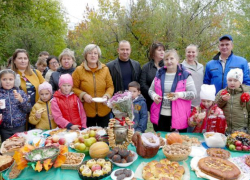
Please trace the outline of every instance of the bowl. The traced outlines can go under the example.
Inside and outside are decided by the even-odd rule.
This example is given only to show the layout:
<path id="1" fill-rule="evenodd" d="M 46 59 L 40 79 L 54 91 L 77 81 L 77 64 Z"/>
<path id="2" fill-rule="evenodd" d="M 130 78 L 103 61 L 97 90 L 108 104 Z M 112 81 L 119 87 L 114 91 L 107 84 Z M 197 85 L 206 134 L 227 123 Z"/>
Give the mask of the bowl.
<path id="1" fill-rule="evenodd" d="M 111 173 L 111 177 L 113 180 L 117 180 L 117 176 L 115 176 L 115 172 L 119 170 L 120 170 L 125 168 L 120 168 L 122 169 L 118 169 L 116 170 Z M 132 173 L 130 177 L 127 177 L 123 179 L 125 180 L 131 180 L 134 176 L 134 172 L 131 170 Z"/>
<path id="2" fill-rule="evenodd" d="M 226 144 L 227 140 L 227 138 L 224 134 L 220 133 L 212 132 L 207 132 L 203 134 L 205 141 L 208 147 L 213 148 L 224 148 Z"/>
<path id="3" fill-rule="evenodd" d="M 119 167 L 127 167 L 131 165 L 131 163 L 132 165 L 134 161 L 135 162 L 138 157 L 137 153 L 135 152 L 130 150 L 131 153 L 133 153 L 134 157 L 132 162 L 126 163 L 121 163 L 113 162 L 112 159 L 109 159 L 112 163 Z"/>
<path id="4" fill-rule="evenodd" d="M 181 161 L 187 159 L 191 151 L 191 147 L 187 145 L 176 143 L 173 144 L 164 146 L 163 148 L 163 152 L 165 156 L 166 156 L 168 160 L 173 161 Z M 174 154 L 172 153 L 169 152 L 174 152 Z"/>

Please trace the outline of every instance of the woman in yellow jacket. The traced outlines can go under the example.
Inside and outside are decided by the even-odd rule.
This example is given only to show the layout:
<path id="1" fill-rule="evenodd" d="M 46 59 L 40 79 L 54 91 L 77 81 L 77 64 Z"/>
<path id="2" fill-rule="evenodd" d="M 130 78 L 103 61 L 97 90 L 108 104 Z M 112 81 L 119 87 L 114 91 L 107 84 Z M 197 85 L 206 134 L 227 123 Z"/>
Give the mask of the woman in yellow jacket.
<path id="1" fill-rule="evenodd" d="M 105 64 L 102 64 L 99 60 L 101 56 L 101 52 L 100 47 L 94 44 L 90 44 L 85 47 L 83 55 L 84 59 L 82 64 L 76 68 L 72 75 L 73 79 L 73 89 L 74 93 L 78 96 L 83 103 L 85 111 L 87 115 L 87 127 L 96 126 L 107 127 L 108 125 L 110 112 L 111 110 L 105 103 L 95 102 L 93 98 L 97 97 L 101 97 L 106 100 L 110 98 L 113 94 L 114 90 L 113 82 L 108 68 Z"/>

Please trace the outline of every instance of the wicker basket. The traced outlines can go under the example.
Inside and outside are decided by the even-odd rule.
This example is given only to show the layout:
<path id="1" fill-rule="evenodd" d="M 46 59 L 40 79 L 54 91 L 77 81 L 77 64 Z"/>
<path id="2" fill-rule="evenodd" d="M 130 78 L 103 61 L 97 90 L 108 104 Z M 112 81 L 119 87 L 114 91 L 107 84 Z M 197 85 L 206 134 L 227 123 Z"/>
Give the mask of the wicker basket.
<path id="1" fill-rule="evenodd" d="M 191 151 L 191 150 L 190 146 L 176 143 L 175 143 L 171 145 L 168 145 L 164 146 L 163 151 L 164 154 L 167 158 L 168 159 L 171 161 L 181 161 L 187 159 Z M 182 148 L 182 147 L 186 149 L 186 151 L 183 155 L 183 152 L 182 154 L 178 153 L 177 152 L 181 152 L 176 150 L 176 153 L 178 154 L 167 153 L 169 152 L 166 150 L 168 147 L 169 146 L 171 148 L 175 149 L 175 148 L 177 149 Z M 171 150 L 171 152 L 173 151 L 175 150 Z"/>
<path id="2" fill-rule="evenodd" d="M 61 165 L 61 169 L 65 169 L 78 170 L 83 162 L 84 158 L 85 158 L 85 154 L 83 153 L 75 153 L 69 152 L 75 155 L 76 156 L 78 156 L 82 158 L 80 162 L 81 163 L 75 164 L 63 164 Z"/>

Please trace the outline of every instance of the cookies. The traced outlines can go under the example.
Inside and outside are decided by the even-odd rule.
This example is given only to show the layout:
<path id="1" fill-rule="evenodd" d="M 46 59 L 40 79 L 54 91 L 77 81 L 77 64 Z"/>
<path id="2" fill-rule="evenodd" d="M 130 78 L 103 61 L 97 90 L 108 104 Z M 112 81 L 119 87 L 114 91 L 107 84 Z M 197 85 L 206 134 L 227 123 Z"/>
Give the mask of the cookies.
<path id="1" fill-rule="evenodd" d="M 207 154 L 212 157 L 216 157 L 224 159 L 228 159 L 230 156 L 230 152 L 220 148 L 211 148 L 207 149 Z"/>

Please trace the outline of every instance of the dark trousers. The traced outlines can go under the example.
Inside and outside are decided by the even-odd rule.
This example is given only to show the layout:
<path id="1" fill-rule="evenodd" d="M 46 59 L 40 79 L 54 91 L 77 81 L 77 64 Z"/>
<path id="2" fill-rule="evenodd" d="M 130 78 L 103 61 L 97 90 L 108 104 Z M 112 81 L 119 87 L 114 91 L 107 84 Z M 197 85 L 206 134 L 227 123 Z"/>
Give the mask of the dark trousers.
<path id="1" fill-rule="evenodd" d="M 176 130 L 174 129 L 172 129 L 171 126 L 172 116 L 168 116 L 160 115 L 158 123 L 158 125 L 154 124 L 153 125 L 154 130 L 157 131 L 161 131 L 172 132 Z M 180 129 L 182 130 L 177 130 L 180 132 L 187 132 L 187 129 Z"/>
<path id="2" fill-rule="evenodd" d="M 110 113 L 109 112 L 106 116 L 102 117 L 101 117 L 97 115 L 94 117 L 87 117 L 87 127 L 95 126 L 99 126 L 104 128 L 107 127 L 108 127 L 108 125 L 110 117 Z"/>
<path id="3" fill-rule="evenodd" d="M 1 140 L 2 142 L 9 138 L 13 135 L 18 132 L 24 132 L 25 130 L 25 125 L 20 127 L 7 129 L 5 128 L 0 127 L 2 128 L 0 128 Z"/>

